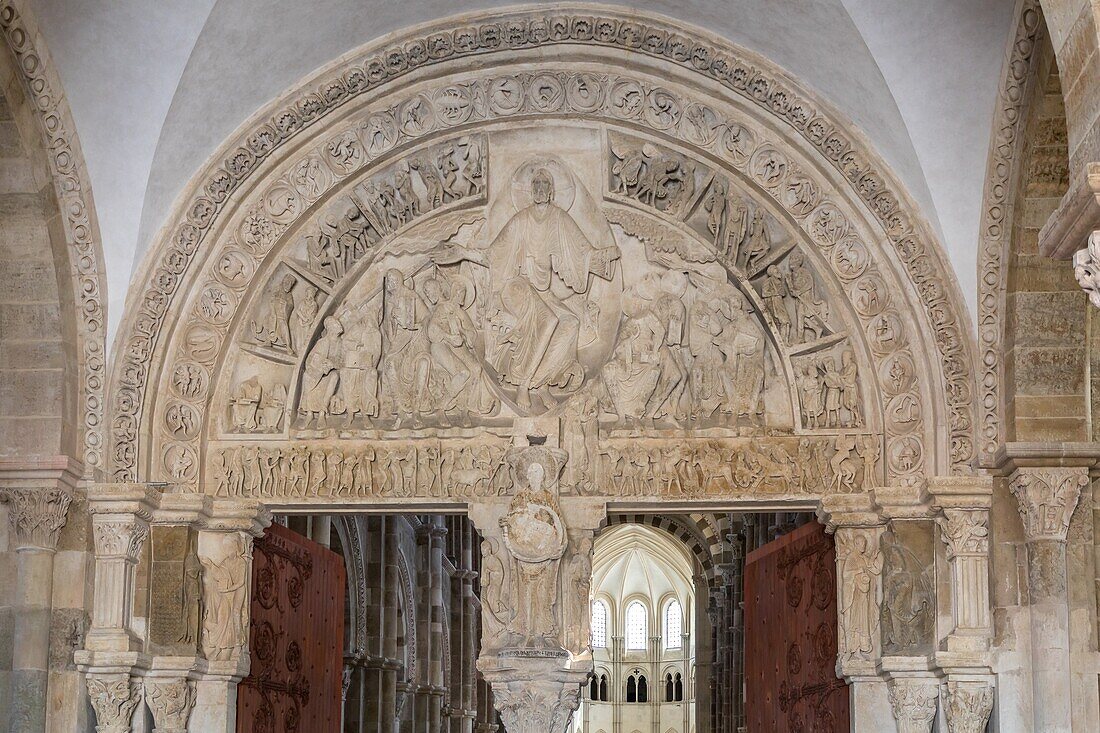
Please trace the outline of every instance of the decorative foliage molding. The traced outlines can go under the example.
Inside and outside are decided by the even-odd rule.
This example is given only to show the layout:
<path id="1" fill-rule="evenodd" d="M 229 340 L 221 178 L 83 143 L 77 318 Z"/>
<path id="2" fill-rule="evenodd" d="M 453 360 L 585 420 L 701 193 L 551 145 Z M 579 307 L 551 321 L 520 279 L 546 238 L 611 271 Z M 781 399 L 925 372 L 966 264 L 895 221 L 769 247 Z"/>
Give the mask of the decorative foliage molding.
<path id="1" fill-rule="evenodd" d="M 950 681 L 944 686 L 945 712 L 949 733 L 984 733 L 991 714 L 994 700 L 992 686 L 983 682 L 962 682 Z"/>
<path id="2" fill-rule="evenodd" d="M 67 512 L 72 500 L 72 494 L 65 488 L 9 487 L 0 489 L 0 500 L 9 504 L 9 520 L 17 548 L 32 547 L 48 549 L 52 550 L 56 548 L 60 533 L 67 519 Z"/>
<path id="3" fill-rule="evenodd" d="M 136 707 L 142 698 L 142 684 L 140 679 L 126 674 L 90 674 L 86 680 L 90 700 L 95 711 L 98 724 L 96 730 L 102 733 L 125 733 L 131 730 L 130 722 Z"/>
<path id="4" fill-rule="evenodd" d="M 934 678 L 930 679 L 892 679 L 888 684 L 888 694 L 894 717 L 898 724 L 898 733 L 929 733 L 937 712 L 938 686 Z"/>
<path id="5" fill-rule="evenodd" d="M 148 265 L 148 282 L 135 310 L 128 314 L 117 361 L 112 396 L 112 472 L 116 480 L 137 480 L 145 457 L 138 455 L 143 415 L 152 386 L 149 364 L 163 337 L 166 314 L 175 307 L 181 283 L 190 280 L 196 254 L 231 197 L 278 148 L 360 94 L 378 89 L 418 68 L 455 59 L 562 44 L 598 45 L 660 58 L 704 75 L 782 121 L 811 145 L 844 177 L 884 230 L 923 303 L 939 353 L 951 441 L 950 463 L 956 471 L 966 472 L 973 457 L 972 387 L 968 335 L 953 280 L 924 225 L 904 212 L 916 209 L 868 152 L 830 119 L 836 116 L 796 91 L 793 83 L 757 60 L 708 40 L 691 40 L 667 23 L 642 24 L 607 13 L 606 17 L 569 15 L 562 9 L 551 15 L 535 11 L 519 11 L 476 26 L 412 36 L 381 54 L 370 53 L 310 82 L 275 113 L 232 146 L 221 164 L 192 187 L 196 195 L 180 209 L 179 224 L 169 232 Z M 266 247 L 274 242 L 270 225 L 258 218 L 248 236 Z"/>
<path id="6" fill-rule="evenodd" d="M 80 377 L 79 405 L 83 450 L 83 462 L 88 469 L 104 469 L 103 448 L 104 436 L 103 423 L 106 383 L 106 332 L 105 275 L 101 270 L 103 254 L 87 170 L 77 136 L 75 123 L 62 90 L 60 80 L 24 0 L 0 0 L 0 26 L 31 104 L 40 121 L 44 145 L 69 251 L 69 269 L 77 314 L 78 368 Z"/>
<path id="7" fill-rule="evenodd" d="M 979 266 L 978 327 L 980 358 L 978 387 L 980 460 L 983 464 L 990 463 L 1005 439 L 1004 423 L 1005 415 L 1003 340 L 1005 334 L 1008 261 L 1012 238 L 1012 212 L 1017 189 L 1017 169 L 1022 148 L 1030 81 L 1034 78 L 1035 51 L 1043 35 L 1039 0 L 1021 0 L 1017 7 L 1015 35 L 1005 62 L 994 120 L 984 194 Z"/>
<path id="8" fill-rule="evenodd" d="M 1066 540 L 1071 518 L 1081 491 L 1089 482 L 1087 468 L 1028 468 L 1016 470 L 1011 479 L 1010 490 L 1017 499 L 1027 541 L 1054 540 L 1062 542 Z"/>

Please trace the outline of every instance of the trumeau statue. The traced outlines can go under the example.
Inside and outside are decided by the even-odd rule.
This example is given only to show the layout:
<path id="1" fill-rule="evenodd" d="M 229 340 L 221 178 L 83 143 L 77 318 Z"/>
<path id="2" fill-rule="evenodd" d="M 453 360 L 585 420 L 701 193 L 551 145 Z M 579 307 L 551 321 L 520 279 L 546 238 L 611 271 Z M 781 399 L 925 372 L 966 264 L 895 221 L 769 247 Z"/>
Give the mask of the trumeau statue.
<path id="1" fill-rule="evenodd" d="M 565 465 L 565 452 L 558 449 L 531 446 L 512 450 L 507 458 L 515 488 L 515 494 L 506 514 L 500 518 L 500 533 L 513 563 L 514 614 L 508 625 L 507 645 L 522 648 L 561 648 L 558 591 L 561 559 L 568 539 L 558 506 L 557 492 L 558 478 Z"/>

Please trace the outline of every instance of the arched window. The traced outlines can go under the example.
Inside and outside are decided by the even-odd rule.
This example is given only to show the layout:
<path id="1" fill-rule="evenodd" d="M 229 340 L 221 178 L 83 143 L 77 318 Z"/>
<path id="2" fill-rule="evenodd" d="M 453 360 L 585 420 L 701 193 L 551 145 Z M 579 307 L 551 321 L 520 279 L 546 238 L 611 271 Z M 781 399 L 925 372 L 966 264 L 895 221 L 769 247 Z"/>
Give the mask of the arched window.
<path id="1" fill-rule="evenodd" d="M 674 702 L 674 685 L 672 673 L 667 673 L 665 679 L 665 702 Z"/>
<path id="2" fill-rule="evenodd" d="M 609 612 L 606 603 L 600 600 L 597 600 L 592 603 L 591 612 L 591 641 L 593 648 L 607 648 L 607 627 Z"/>
<path id="3" fill-rule="evenodd" d="M 637 682 L 636 678 L 633 674 L 628 677 L 626 687 L 626 703 L 633 703 L 637 702 Z"/>
<path id="4" fill-rule="evenodd" d="M 683 681 L 680 673 L 676 673 L 674 683 L 674 701 L 678 702 L 683 701 L 684 697 L 683 692 Z"/>
<path id="5" fill-rule="evenodd" d="M 681 605 L 678 600 L 673 599 L 665 607 L 664 629 L 665 647 L 666 650 L 680 649 L 682 645 L 682 630 L 683 614 Z"/>
<path id="6" fill-rule="evenodd" d="M 626 650 L 646 650 L 647 626 L 647 612 L 645 606 L 637 600 L 630 603 L 626 611 Z"/>
<path id="7" fill-rule="evenodd" d="M 607 674 L 593 675 L 590 681 L 589 699 L 594 701 L 609 702 L 608 688 L 609 684 Z"/>
<path id="8" fill-rule="evenodd" d="M 646 677 L 643 675 L 639 675 L 637 685 L 637 701 L 640 703 L 644 703 L 648 702 L 648 690 Z"/>

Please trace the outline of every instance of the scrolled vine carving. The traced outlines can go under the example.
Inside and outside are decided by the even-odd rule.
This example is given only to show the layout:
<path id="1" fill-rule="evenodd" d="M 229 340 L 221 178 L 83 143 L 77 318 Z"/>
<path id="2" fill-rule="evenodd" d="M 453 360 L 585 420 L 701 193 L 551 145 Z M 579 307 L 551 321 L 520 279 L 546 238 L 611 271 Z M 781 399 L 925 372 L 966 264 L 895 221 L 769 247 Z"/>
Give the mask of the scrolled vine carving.
<path id="1" fill-rule="evenodd" d="M 757 63 L 747 64 L 729 52 L 672 35 L 659 24 L 638 24 L 617 17 L 516 15 L 500 25 L 488 24 L 484 33 L 453 32 L 437 57 L 408 57 L 403 50 L 350 65 L 336 78 L 321 83 L 325 90 L 296 97 L 259 132 L 245 138 L 214 175 L 191 210 L 199 213 L 175 229 L 175 252 L 167 251 L 140 312 L 132 315 L 126 357 L 118 372 L 127 386 L 116 392 L 113 459 L 117 478 L 136 478 L 136 431 L 147 373 L 142 363 L 156 341 L 171 293 L 231 192 L 277 147 L 360 93 L 418 67 L 469 54 L 581 41 L 622 47 L 621 28 L 653 42 L 626 47 L 690 68 L 706 68 L 723 84 L 788 123 L 854 184 L 854 190 L 878 219 L 925 302 L 943 362 L 952 435 L 953 465 L 966 465 L 972 450 L 969 374 L 966 341 L 948 291 L 935 278 L 943 278 L 940 258 L 926 247 L 927 233 L 915 229 L 875 164 L 790 85 L 770 78 Z M 341 178 L 407 141 L 475 115 L 558 114 L 569 105 L 582 112 L 607 105 L 608 113 L 662 131 L 674 131 L 692 145 L 722 146 L 730 160 L 749 166 L 764 187 L 799 210 L 821 246 L 831 251 L 852 229 L 828 202 L 809 207 L 820 195 L 795 177 L 791 160 L 778 150 L 752 155 L 750 146 L 761 134 L 738 123 L 725 125 L 712 111 L 665 89 L 643 90 L 638 83 L 625 79 L 598 90 L 596 77 L 538 76 L 498 76 L 475 89 L 453 86 L 380 112 L 354 139 L 339 131 L 328 137 L 323 154 L 310 157 L 330 169 L 328 173 L 298 179 L 312 196 L 330 177 Z M 260 255 L 273 248 L 286 216 L 298 206 L 285 187 L 274 192 L 241 222 L 240 242 Z M 890 435 L 888 450 L 892 471 L 911 475 L 920 469 L 926 453 L 911 435 Z M 180 441 L 167 441 L 162 452 L 168 474 L 178 480 L 195 481 L 198 453 Z M 207 323 L 188 332 L 189 360 L 208 365 L 222 346 L 217 324 Z M 907 344 L 894 311 L 877 314 L 871 333 L 884 354 Z M 443 200 L 462 183 L 463 169 L 446 164 L 424 181 L 426 201 Z M 811 299 L 799 307 L 815 322 Z M 682 199 L 680 185 L 672 193 Z M 421 164 L 410 160 L 410 171 Z"/>

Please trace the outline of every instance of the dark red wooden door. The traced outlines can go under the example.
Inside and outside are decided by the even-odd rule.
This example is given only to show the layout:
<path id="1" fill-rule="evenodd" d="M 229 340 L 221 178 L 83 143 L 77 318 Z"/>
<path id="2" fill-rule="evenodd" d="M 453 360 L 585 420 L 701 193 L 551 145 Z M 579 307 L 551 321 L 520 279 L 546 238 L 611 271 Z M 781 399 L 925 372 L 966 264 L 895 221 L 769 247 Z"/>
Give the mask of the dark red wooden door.
<path id="1" fill-rule="evenodd" d="M 254 545 L 249 649 L 251 657 L 250 674 L 238 686 L 237 733 L 326 733 L 340 730 L 342 661 L 344 626 L 345 569 L 341 556 L 280 525 L 272 525 Z"/>
<path id="2" fill-rule="evenodd" d="M 810 523 L 752 552 L 747 556 L 744 576 L 745 662 L 745 717 L 749 733 L 840 733 L 849 731 L 849 699 L 847 685 L 836 677 L 837 635 L 836 565 L 833 540 L 818 523 Z"/>

